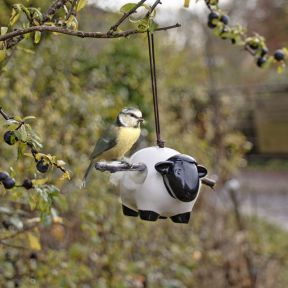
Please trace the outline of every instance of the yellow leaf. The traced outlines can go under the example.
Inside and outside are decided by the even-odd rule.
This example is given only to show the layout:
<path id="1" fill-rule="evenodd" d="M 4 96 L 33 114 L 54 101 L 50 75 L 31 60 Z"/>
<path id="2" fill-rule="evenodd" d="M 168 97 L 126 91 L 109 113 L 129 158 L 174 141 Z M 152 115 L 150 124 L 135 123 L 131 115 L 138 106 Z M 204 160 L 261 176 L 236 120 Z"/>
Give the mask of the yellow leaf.
<path id="1" fill-rule="evenodd" d="M 6 50 L 0 50 L 0 63 L 5 60 L 6 56 L 7 55 Z"/>
<path id="2" fill-rule="evenodd" d="M 41 250 L 41 246 L 40 242 L 39 237 L 30 232 L 28 232 L 27 235 L 29 246 L 32 250 L 36 250 L 37 251 Z"/>
<path id="3" fill-rule="evenodd" d="M 184 6 L 185 8 L 189 8 L 190 0 L 184 0 Z"/>
<path id="4" fill-rule="evenodd" d="M 87 3 L 87 0 L 79 0 L 78 3 L 76 10 L 79 11 L 85 7 Z"/>
<path id="5" fill-rule="evenodd" d="M 57 160 L 57 163 L 56 161 L 57 166 L 63 167 L 63 165 L 64 167 L 66 163 L 62 160 Z"/>
<path id="6" fill-rule="evenodd" d="M 36 186 L 43 185 L 48 182 L 49 179 L 47 178 L 43 178 L 41 179 L 36 179 L 32 180 L 33 185 Z"/>
<path id="7" fill-rule="evenodd" d="M 1 35 L 5 35 L 7 33 L 8 29 L 9 28 L 4 26 L 2 27 L 1 28 Z"/>
<path id="8" fill-rule="evenodd" d="M 36 31 L 34 37 L 34 43 L 37 44 L 40 42 L 41 38 L 41 32 L 40 31 Z"/>
<path id="9" fill-rule="evenodd" d="M 14 5 L 17 7 L 13 7 L 11 16 L 9 22 L 9 23 L 11 26 L 15 24 L 18 20 L 20 17 L 20 11 L 22 11 L 18 9 L 20 8 L 16 5 L 20 5 L 18 4 Z"/>
<path id="10" fill-rule="evenodd" d="M 53 217 L 53 223 L 58 223 L 63 224 L 63 218 L 58 216 L 54 216 L 56 217 Z"/>
<path id="11" fill-rule="evenodd" d="M 32 158 L 33 158 L 33 155 L 29 153 L 24 153 L 24 157 L 25 156 Z"/>
<path id="12" fill-rule="evenodd" d="M 279 65 L 277 68 L 277 70 L 278 74 L 282 74 L 284 70 L 284 67 Z"/>
<path id="13" fill-rule="evenodd" d="M 67 179 L 68 180 L 72 179 L 70 177 L 70 175 L 68 171 L 67 171 L 64 173 L 63 174 L 60 178 L 61 181 L 62 179 L 62 181 Z"/>

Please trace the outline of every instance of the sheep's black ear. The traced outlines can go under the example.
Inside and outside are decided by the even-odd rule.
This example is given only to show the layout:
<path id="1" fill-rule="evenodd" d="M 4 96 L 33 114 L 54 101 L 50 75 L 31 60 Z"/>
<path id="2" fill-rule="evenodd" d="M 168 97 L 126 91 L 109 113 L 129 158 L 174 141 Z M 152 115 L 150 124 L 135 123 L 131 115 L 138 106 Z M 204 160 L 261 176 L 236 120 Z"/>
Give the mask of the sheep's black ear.
<path id="1" fill-rule="evenodd" d="M 162 175 L 164 175 L 168 173 L 169 169 L 169 168 L 174 166 L 174 162 L 170 161 L 162 161 L 164 162 L 159 162 L 156 164 L 155 165 L 155 169 Z"/>
<path id="2" fill-rule="evenodd" d="M 202 178 L 206 176 L 208 172 L 207 170 L 204 166 L 198 165 L 197 166 L 198 173 L 200 178 Z"/>

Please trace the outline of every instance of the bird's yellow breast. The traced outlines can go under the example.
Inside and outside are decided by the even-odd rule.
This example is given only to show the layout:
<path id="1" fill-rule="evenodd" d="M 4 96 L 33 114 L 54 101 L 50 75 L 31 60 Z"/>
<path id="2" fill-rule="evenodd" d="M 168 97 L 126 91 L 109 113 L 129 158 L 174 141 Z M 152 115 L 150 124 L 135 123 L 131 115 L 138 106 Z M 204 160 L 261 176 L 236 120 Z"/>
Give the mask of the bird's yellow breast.
<path id="1" fill-rule="evenodd" d="M 105 151 L 99 158 L 106 160 L 114 160 L 122 158 L 132 147 L 136 142 L 138 139 L 140 135 L 141 130 L 140 128 L 120 127 L 119 129 L 119 133 L 117 139 L 117 143 L 114 147 L 109 150 Z"/>

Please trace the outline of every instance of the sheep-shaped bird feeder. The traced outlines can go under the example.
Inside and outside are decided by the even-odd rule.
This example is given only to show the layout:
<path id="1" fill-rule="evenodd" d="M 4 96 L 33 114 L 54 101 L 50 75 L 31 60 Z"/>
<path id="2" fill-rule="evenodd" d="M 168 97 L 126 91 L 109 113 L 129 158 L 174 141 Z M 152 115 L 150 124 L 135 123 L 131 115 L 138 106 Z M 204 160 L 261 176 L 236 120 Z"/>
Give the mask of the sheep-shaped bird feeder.
<path id="1" fill-rule="evenodd" d="M 127 216 L 137 217 L 139 215 L 142 220 L 155 221 L 159 218 L 162 219 L 169 217 L 174 223 L 188 223 L 190 218 L 190 214 L 199 194 L 202 178 L 208 186 L 213 186 L 213 181 L 206 179 L 207 169 L 197 164 L 196 160 L 190 156 L 184 155 L 173 149 L 167 147 L 161 148 L 156 146 L 142 149 L 133 154 L 129 160 L 129 163 L 113 163 L 98 162 L 95 169 L 116 172 L 112 174 L 110 179 L 113 184 L 119 186 L 123 212 Z"/>

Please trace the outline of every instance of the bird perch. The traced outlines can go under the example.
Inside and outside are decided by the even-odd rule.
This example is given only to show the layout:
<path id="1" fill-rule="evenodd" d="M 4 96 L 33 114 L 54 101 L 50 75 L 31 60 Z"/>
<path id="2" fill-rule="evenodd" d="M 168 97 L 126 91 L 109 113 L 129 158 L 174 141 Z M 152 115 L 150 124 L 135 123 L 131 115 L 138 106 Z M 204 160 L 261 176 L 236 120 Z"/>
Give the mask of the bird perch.
<path id="1" fill-rule="evenodd" d="M 143 171 L 147 168 L 145 164 L 143 163 L 137 163 L 133 164 L 126 162 L 97 162 L 95 165 L 95 169 L 100 171 L 102 172 L 106 171 L 112 173 L 124 171 Z M 202 178 L 201 181 L 204 185 L 209 186 L 212 190 L 217 182 L 212 179 L 206 178 Z"/>

